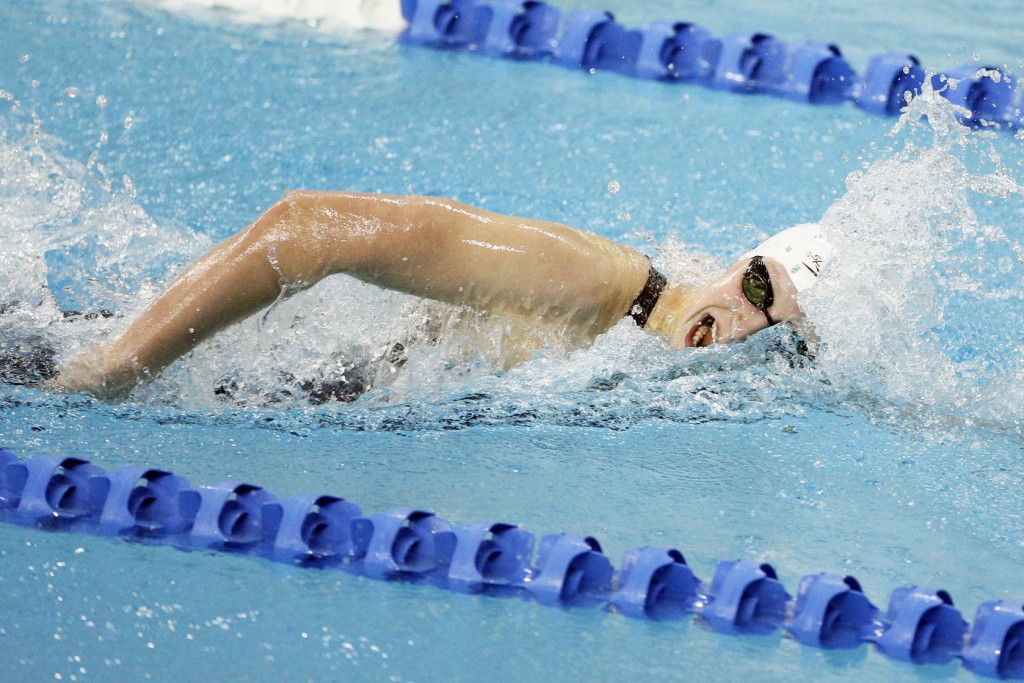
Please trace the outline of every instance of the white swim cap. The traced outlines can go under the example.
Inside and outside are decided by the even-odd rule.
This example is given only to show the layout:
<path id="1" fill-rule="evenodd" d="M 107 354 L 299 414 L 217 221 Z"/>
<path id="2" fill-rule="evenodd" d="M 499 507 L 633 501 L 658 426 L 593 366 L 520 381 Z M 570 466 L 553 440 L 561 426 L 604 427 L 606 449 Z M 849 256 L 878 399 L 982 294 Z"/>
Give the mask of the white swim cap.
<path id="1" fill-rule="evenodd" d="M 827 239 L 824 233 L 817 224 L 802 224 L 782 231 L 770 237 L 755 248 L 742 256 L 741 259 L 747 259 L 758 255 L 775 259 L 784 266 L 797 290 L 801 291 L 814 284 L 827 260 L 834 252 L 834 248 Z"/>

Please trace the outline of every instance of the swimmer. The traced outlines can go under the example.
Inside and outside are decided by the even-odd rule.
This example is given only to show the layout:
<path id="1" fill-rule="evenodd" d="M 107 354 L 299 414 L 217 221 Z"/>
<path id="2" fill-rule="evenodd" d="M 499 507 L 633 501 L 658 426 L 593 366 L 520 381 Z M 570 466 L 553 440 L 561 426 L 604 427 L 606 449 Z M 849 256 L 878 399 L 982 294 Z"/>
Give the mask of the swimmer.
<path id="1" fill-rule="evenodd" d="M 740 341 L 770 325 L 803 317 L 795 295 L 814 282 L 832 249 L 815 225 L 793 227 L 765 241 L 705 286 L 695 287 L 657 272 L 643 253 L 594 234 L 551 222 L 500 215 L 441 198 L 302 191 L 289 194 L 241 232 L 223 242 L 186 269 L 116 340 L 96 346 L 73 360 L 53 381 L 58 388 L 111 398 L 127 394 L 135 384 L 156 377 L 162 369 L 223 328 L 329 276 L 342 273 L 380 287 L 497 315 L 525 319 L 533 326 L 558 331 L 584 346 L 628 315 L 643 329 L 664 337 L 674 348 L 697 347 Z"/>

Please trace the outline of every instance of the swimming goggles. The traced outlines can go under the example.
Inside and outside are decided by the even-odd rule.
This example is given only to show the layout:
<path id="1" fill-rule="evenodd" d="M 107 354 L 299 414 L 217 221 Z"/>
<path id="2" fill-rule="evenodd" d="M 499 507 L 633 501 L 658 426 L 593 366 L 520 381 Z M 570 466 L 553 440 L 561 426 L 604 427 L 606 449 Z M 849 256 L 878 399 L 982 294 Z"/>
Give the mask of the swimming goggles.
<path id="1" fill-rule="evenodd" d="M 768 312 L 774 301 L 774 294 L 769 273 L 763 259 L 760 255 L 754 255 L 744 272 L 741 284 L 743 293 L 748 302 L 764 314 L 770 326 L 776 323 Z"/>

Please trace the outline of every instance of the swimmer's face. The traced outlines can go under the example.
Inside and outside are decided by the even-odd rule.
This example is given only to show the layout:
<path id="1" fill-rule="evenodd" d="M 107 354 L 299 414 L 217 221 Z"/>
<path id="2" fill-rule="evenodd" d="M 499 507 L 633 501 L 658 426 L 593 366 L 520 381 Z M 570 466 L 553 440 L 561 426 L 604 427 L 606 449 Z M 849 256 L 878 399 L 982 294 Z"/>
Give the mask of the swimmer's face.
<path id="1" fill-rule="evenodd" d="M 773 258 L 741 259 L 719 276 L 698 290 L 687 303 L 682 313 L 675 316 L 670 335 L 671 343 L 678 348 L 707 346 L 714 343 L 727 343 L 740 341 L 772 324 L 803 317 L 796 300 L 797 290 L 782 264 Z"/>

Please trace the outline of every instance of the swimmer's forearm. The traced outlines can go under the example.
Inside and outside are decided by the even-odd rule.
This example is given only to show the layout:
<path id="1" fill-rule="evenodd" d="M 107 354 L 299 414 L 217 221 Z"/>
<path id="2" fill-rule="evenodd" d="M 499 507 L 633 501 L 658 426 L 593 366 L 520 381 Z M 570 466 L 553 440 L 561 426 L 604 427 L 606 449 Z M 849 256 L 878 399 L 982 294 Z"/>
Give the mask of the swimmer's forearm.
<path id="1" fill-rule="evenodd" d="M 57 381 L 62 387 L 107 396 L 123 395 L 138 381 L 153 377 L 169 364 L 221 329 L 267 306 L 280 296 L 284 285 L 306 286 L 318 279 L 314 261 L 295 249 L 295 240 L 287 234 L 291 227 L 281 221 L 281 211 L 272 209 L 247 229 L 216 247 L 187 269 L 113 342 L 95 348 L 71 364 Z M 312 274 L 307 284 L 302 267 Z"/>
<path id="2" fill-rule="evenodd" d="M 443 199 L 336 193 L 299 192 L 291 194 L 260 217 L 252 226 L 212 250 L 189 268 L 112 344 L 97 349 L 70 367 L 61 380 L 65 387 L 110 395 L 125 393 L 135 382 L 153 375 L 220 329 L 269 305 L 283 292 L 311 286 L 331 273 L 346 273 L 373 284 L 422 297 L 503 313 L 543 317 L 547 322 L 594 335 L 607 328 L 623 315 L 647 277 L 647 261 L 640 253 L 597 236 L 552 223 L 492 214 Z"/>
<path id="3" fill-rule="evenodd" d="M 279 296 L 284 282 L 281 272 L 274 267 L 273 247 L 247 231 L 221 245 L 191 266 L 133 322 L 122 336 L 110 346 L 120 365 L 131 364 L 134 372 L 143 376 L 154 375 L 170 363 L 225 327 L 267 306 Z"/>

